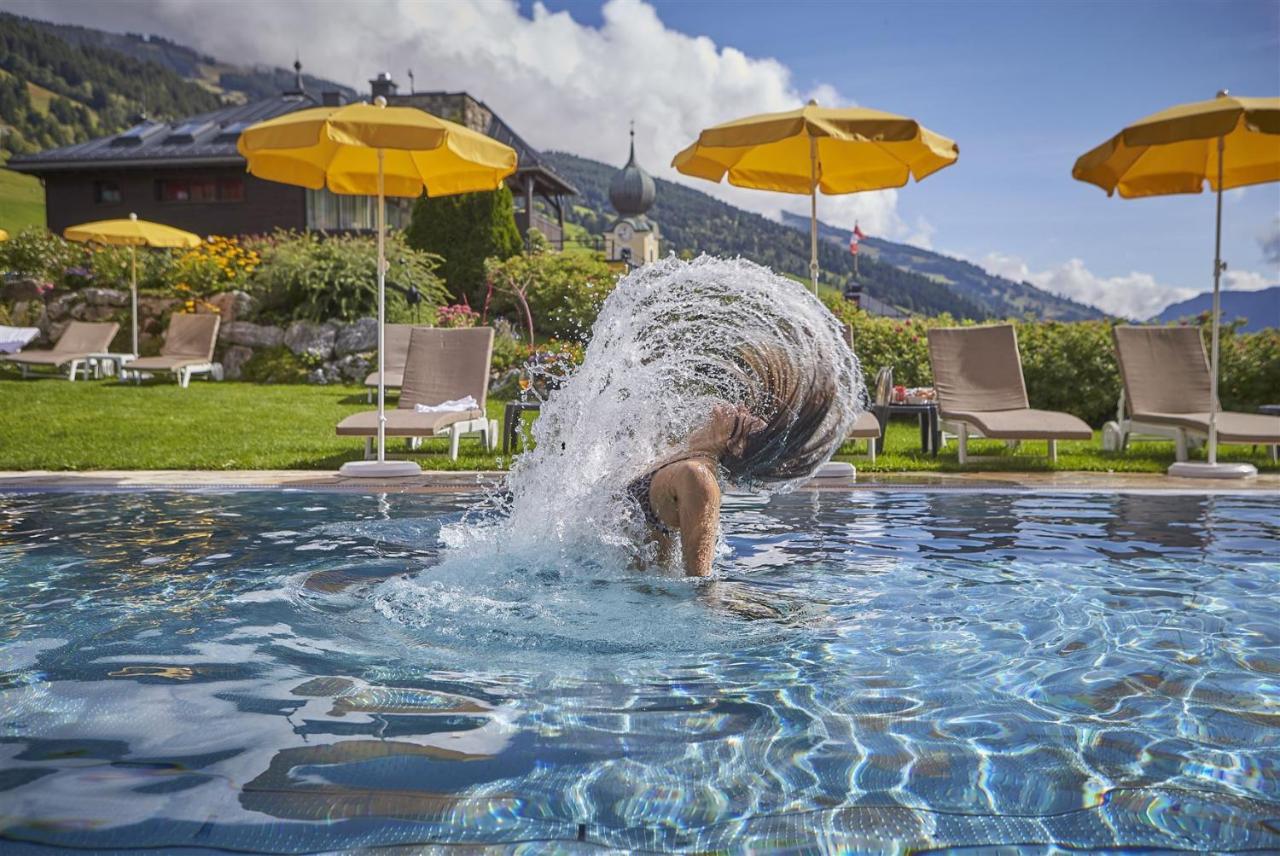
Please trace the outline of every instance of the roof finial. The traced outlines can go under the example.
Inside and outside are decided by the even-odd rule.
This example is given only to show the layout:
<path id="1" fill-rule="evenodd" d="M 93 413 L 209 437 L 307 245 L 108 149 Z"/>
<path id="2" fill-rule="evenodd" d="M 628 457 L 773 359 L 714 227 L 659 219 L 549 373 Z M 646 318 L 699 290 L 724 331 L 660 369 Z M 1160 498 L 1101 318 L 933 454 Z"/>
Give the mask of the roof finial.
<path id="1" fill-rule="evenodd" d="M 295 72 L 294 88 L 292 94 L 302 94 L 305 92 L 302 74 L 302 66 L 299 53 L 295 50 L 295 60 L 292 66 Z"/>
<path id="2" fill-rule="evenodd" d="M 635 164 L 635 141 L 634 118 L 630 122 L 630 128 L 629 132 L 630 138 L 630 147 L 628 165 Z"/>
<path id="3" fill-rule="evenodd" d="M 409 80 L 410 88 L 410 94 L 415 94 L 414 77 L 414 73 L 412 69 L 407 69 L 407 75 Z"/>

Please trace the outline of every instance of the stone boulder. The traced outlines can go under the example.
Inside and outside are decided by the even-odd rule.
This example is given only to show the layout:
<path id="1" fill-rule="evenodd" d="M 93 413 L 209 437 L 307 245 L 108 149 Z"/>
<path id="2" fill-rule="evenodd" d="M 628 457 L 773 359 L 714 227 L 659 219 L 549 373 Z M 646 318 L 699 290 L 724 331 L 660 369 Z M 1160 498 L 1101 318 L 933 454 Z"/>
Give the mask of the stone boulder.
<path id="1" fill-rule="evenodd" d="M 34 300 L 42 297 L 44 292 L 45 284 L 38 280 L 29 278 L 20 278 L 3 282 L 0 286 L 0 301 L 10 302 Z"/>
<path id="2" fill-rule="evenodd" d="M 220 325 L 219 340 L 235 345 L 247 346 L 252 348 L 263 347 L 275 347 L 284 344 L 285 332 L 279 327 L 268 325 L 261 325 L 243 321 L 224 322 Z"/>
<path id="3" fill-rule="evenodd" d="M 373 369 L 373 361 L 368 354 L 347 354 L 334 361 L 332 365 L 338 377 L 342 380 L 353 383 L 361 383 Z"/>
<path id="4" fill-rule="evenodd" d="M 63 293 L 45 302 L 45 315 L 50 321 L 59 322 L 64 321 L 70 318 L 72 308 L 76 305 L 75 295 L 70 293 Z"/>
<path id="5" fill-rule="evenodd" d="M 221 315 L 223 327 L 240 319 L 251 315 L 255 307 L 255 301 L 248 293 L 238 290 L 233 290 L 216 294 L 208 298 L 207 302 L 217 308 L 217 312 Z"/>
<path id="6" fill-rule="evenodd" d="M 96 305 L 89 303 L 78 303 L 71 308 L 70 317 L 75 320 L 90 322 L 100 322 L 113 318 L 118 312 L 117 308 L 107 305 Z"/>
<path id="7" fill-rule="evenodd" d="M 328 360 L 332 355 L 336 339 L 336 327 L 331 322 L 323 324 L 305 321 L 295 321 L 285 330 L 283 343 L 296 355 L 319 361 Z"/>
<path id="8" fill-rule="evenodd" d="M 181 302 L 177 299 L 150 296 L 146 297 L 139 296 L 139 314 L 141 318 L 155 318 L 165 315 Z"/>
<path id="9" fill-rule="evenodd" d="M 335 352 L 338 356 L 342 356 L 376 349 L 378 337 L 378 326 L 376 318 L 362 318 L 352 323 L 341 325 L 338 329 L 335 344 Z"/>
<path id="10" fill-rule="evenodd" d="M 224 371 L 224 376 L 228 379 L 237 380 L 242 377 L 243 366 L 252 358 L 254 352 L 251 348 L 240 345 L 234 345 L 226 349 L 221 358 Z"/>
<path id="11" fill-rule="evenodd" d="M 85 288 L 78 292 L 84 303 L 96 307 L 123 307 L 130 304 L 130 293 L 124 291 L 106 288 Z"/>

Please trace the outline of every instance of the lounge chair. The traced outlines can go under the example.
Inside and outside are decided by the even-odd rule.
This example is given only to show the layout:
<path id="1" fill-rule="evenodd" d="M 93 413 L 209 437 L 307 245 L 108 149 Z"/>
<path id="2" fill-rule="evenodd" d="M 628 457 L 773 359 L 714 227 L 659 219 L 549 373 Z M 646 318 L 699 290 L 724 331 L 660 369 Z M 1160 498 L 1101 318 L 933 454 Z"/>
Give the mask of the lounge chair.
<path id="1" fill-rule="evenodd" d="M 1057 440 L 1089 440 L 1093 433 L 1087 423 L 1068 413 L 1030 409 L 1022 372 L 1015 331 L 1012 324 L 962 328 L 936 328 L 928 330 L 928 345 L 943 430 L 955 434 L 958 442 L 958 462 L 963 465 L 967 462 L 967 440 L 971 436 L 1005 440 L 1015 445 L 1022 440 L 1046 440 L 1050 462 L 1057 460 Z"/>
<path id="2" fill-rule="evenodd" d="M 489 380 L 494 332 L 490 327 L 450 329 L 416 327 L 411 330 L 399 401 L 397 407 L 386 410 L 386 437 L 409 437 L 411 447 L 416 448 L 420 439 L 425 437 L 446 436 L 450 437 L 450 458 L 456 461 L 460 437 L 467 434 L 480 434 L 486 449 L 495 449 L 498 438 L 497 421 L 487 419 L 485 405 Z M 374 439 L 377 435 L 377 411 L 365 411 L 348 416 L 336 426 L 338 436 L 364 437 L 365 441 L 365 459 L 372 458 Z M 471 395 L 480 405 L 474 410 L 440 413 L 420 413 L 415 409 L 418 404 L 433 406 L 462 398 Z"/>
<path id="3" fill-rule="evenodd" d="M 1211 399 L 1211 374 L 1200 331 L 1194 327 L 1160 327 L 1116 326 L 1113 335 L 1123 384 L 1117 411 L 1117 422 L 1104 427 L 1104 443 L 1121 451 L 1135 434 L 1174 440 L 1176 461 L 1186 461 L 1190 442 L 1207 441 Z M 1260 445 L 1268 446 L 1273 461 L 1280 445 L 1280 416 L 1220 411 L 1216 415 L 1218 443 Z"/>
<path id="4" fill-rule="evenodd" d="M 172 314 L 160 355 L 132 360 L 124 368 L 123 374 L 140 382 L 142 374 L 173 373 L 182 389 L 188 387 L 192 375 L 198 373 L 209 374 L 214 380 L 220 380 L 222 372 L 221 365 L 212 361 L 221 319 L 218 314 Z"/>
<path id="5" fill-rule="evenodd" d="M 15 354 L 5 354 L 2 358 L 20 366 L 23 378 L 27 377 L 30 369 L 39 366 L 48 367 L 56 373 L 67 365 L 69 379 L 74 381 L 78 371 L 83 371 L 86 380 L 95 355 L 106 353 L 120 326 L 113 322 L 92 322 L 72 321 L 51 350 L 22 351 Z"/>
<path id="6" fill-rule="evenodd" d="M 402 386 L 404 370 L 408 352 L 410 333 L 414 325 L 408 324 L 386 324 L 384 335 L 385 354 L 384 363 L 385 389 L 398 389 Z M 367 393 L 367 400 L 372 402 L 378 383 L 378 374 L 376 369 L 365 378 L 364 385 L 370 389 Z"/>
<path id="7" fill-rule="evenodd" d="M 850 431 L 846 440 L 866 440 L 868 447 L 868 457 L 871 462 L 875 463 L 877 452 L 877 443 L 882 435 L 882 427 L 876 414 L 871 408 L 861 413 Z M 841 331 L 850 348 L 854 349 L 854 337 L 852 327 L 848 324 L 840 323 Z M 886 370 L 881 369 L 881 374 Z"/>

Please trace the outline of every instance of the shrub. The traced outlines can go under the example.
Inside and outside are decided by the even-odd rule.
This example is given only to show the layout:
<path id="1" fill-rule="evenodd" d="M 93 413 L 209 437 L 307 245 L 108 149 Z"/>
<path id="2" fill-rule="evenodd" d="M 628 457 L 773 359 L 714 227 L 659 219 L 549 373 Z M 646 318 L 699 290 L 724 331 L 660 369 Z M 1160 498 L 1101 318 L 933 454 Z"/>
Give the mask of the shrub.
<path id="1" fill-rule="evenodd" d="M 318 322 L 333 319 L 349 321 L 377 314 L 376 243 L 373 238 L 361 236 L 337 236 L 322 239 L 313 234 L 279 232 L 250 246 L 262 260 L 248 281 L 260 300 L 260 315 L 267 320 L 306 320 Z M 405 286 L 415 285 L 421 293 L 428 322 L 434 318 L 435 308 L 445 302 L 446 293 L 435 272 L 439 259 L 433 255 L 409 248 L 397 232 L 387 238 L 388 279 Z M 407 318 L 412 315 L 402 295 L 388 288 L 386 297 L 389 318 Z"/>
<path id="2" fill-rule="evenodd" d="M 520 253 L 524 247 L 514 219 L 514 206 L 510 190 L 504 186 L 496 191 L 443 197 L 422 197 L 415 204 L 405 236 L 410 247 L 441 256 L 440 273 L 454 298 L 479 306 L 484 299 L 486 287 L 485 260 L 489 258 L 504 260 Z"/>
<path id="3" fill-rule="evenodd" d="M 445 328 L 468 328 L 475 327 L 480 319 L 480 314 L 464 304 L 455 304 L 438 308 L 436 315 L 437 326 Z"/>
<path id="4" fill-rule="evenodd" d="M 178 255 L 166 272 L 166 279 L 172 288 L 182 287 L 180 296 L 194 295 L 205 296 L 235 288 L 245 289 L 251 276 L 262 261 L 257 251 L 240 243 L 239 239 L 212 235 L 207 241 Z"/>
<path id="5" fill-rule="evenodd" d="M 250 359 L 244 363 L 241 369 L 241 378 L 249 382 L 280 384 L 305 383 L 309 372 L 314 366 L 305 359 L 294 354 L 285 346 L 256 349 Z"/>
<path id="6" fill-rule="evenodd" d="M 536 333 L 574 341 L 582 341 L 586 339 L 604 301 L 616 284 L 617 274 L 600 256 L 592 254 L 538 253 L 513 257 L 504 261 L 488 260 L 486 268 L 492 290 L 487 309 L 497 312 L 523 313 L 522 299 L 526 304 Z"/>
<path id="7" fill-rule="evenodd" d="M 81 287 L 87 283 L 87 278 L 82 274 L 88 253 L 85 246 L 67 241 L 40 226 L 29 226 L 20 230 L 7 241 L 0 244 L 0 268 L 9 272 L 67 287 Z"/>

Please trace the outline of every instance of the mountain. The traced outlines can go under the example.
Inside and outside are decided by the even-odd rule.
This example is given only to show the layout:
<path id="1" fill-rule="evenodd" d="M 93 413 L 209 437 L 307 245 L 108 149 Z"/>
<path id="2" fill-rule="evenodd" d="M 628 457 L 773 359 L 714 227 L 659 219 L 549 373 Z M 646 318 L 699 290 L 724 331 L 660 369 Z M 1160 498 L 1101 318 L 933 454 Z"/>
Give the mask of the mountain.
<path id="1" fill-rule="evenodd" d="M 58 25 L 0 12 L 0 115 L 6 128 L 0 139 L 0 148 L 6 153 L 22 153 L 71 144 L 126 129 L 143 113 L 159 119 L 172 119 L 207 112 L 226 102 L 242 102 L 277 93 L 293 86 L 293 73 L 279 68 L 247 68 L 224 64 L 191 49 L 154 36 L 109 33 L 82 27 Z M 354 91 L 325 80 L 304 76 L 304 83 L 314 90 L 337 89 L 352 97 Z"/>
<path id="2" fill-rule="evenodd" d="M 223 63 L 210 56 L 155 35 L 131 33 L 121 34 L 83 27 L 26 19 L 25 23 L 38 27 L 73 45 L 110 50 L 169 69 L 186 80 L 195 82 L 227 100 L 254 100 L 271 96 L 293 86 L 295 76 L 293 70 L 280 67 L 259 66 L 247 67 Z M 307 74 L 302 74 L 306 90 L 317 93 L 326 90 L 341 91 L 349 100 L 355 98 L 357 92 L 349 87 Z"/>
<path id="3" fill-rule="evenodd" d="M 1039 319 L 1067 321 L 1098 319 L 1107 317 L 1105 313 L 1091 306 L 1052 294 L 1028 283 L 1015 281 L 991 274 L 972 263 L 916 247 L 867 236 L 860 243 L 862 255 L 932 279 L 982 307 L 993 316 L 1003 318 L 1019 318 L 1029 315 Z M 819 221 L 819 239 L 836 244 L 847 252 L 851 232 Z M 809 228 L 809 218 L 783 211 L 782 223 L 807 235 Z"/>
<path id="4" fill-rule="evenodd" d="M 735 207 L 689 187 L 657 179 L 657 200 L 648 214 L 661 228 L 664 246 L 680 254 L 704 252 L 722 256 L 741 256 L 804 280 L 808 280 L 809 246 L 807 237 L 773 220 Z M 859 281 L 871 297 L 911 312 L 932 315 L 948 313 L 958 318 L 981 320 L 993 314 L 979 303 L 926 276 L 869 258 L 861 260 Z M 566 220 L 584 228 L 589 233 L 600 236 L 610 225 L 615 217 L 608 199 L 608 185 L 617 167 L 558 151 L 543 153 L 548 164 L 578 188 L 581 194 L 566 213 Z M 847 250 L 830 242 L 819 242 L 819 257 L 823 283 L 841 289 L 852 276 L 853 266 Z"/>
<path id="5" fill-rule="evenodd" d="M 1221 309 L 1223 321 L 1228 322 L 1235 319 L 1247 319 L 1247 323 L 1240 329 L 1250 332 L 1280 327 L 1280 284 L 1256 291 L 1221 291 Z M 1167 323 L 1196 317 L 1212 311 L 1212 292 L 1206 292 L 1170 306 L 1151 319 L 1152 322 Z"/>

